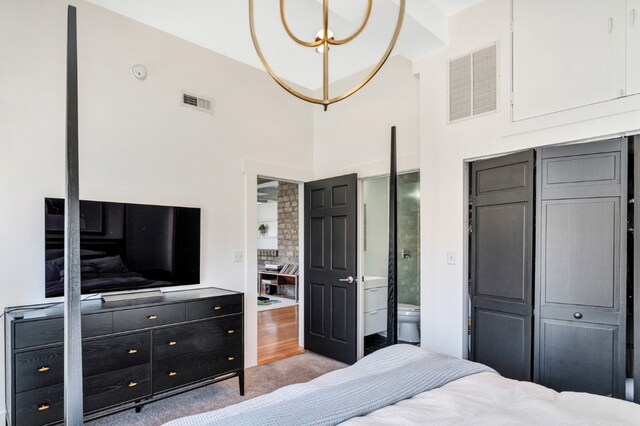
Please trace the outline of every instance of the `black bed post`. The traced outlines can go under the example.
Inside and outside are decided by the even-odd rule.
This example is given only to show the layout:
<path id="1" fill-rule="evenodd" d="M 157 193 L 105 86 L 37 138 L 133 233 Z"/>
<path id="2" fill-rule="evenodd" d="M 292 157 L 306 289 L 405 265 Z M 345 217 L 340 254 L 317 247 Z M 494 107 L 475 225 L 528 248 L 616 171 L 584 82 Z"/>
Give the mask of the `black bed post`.
<path id="1" fill-rule="evenodd" d="M 68 5 L 67 66 L 66 125 L 66 185 L 65 204 L 65 247 L 64 260 L 65 266 L 64 287 L 64 420 L 66 425 L 81 425 L 83 421 L 82 345 L 81 340 L 81 310 L 79 220 L 79 166 L 78 143 L 78 108 L 76 8 Z"/>
<path id="2" fill-rule="evenodd" d="M 391 154 L 390 167 L 389 190 L 389 238 L 388 271 L 388 297 L 387 340 L 387 345 L 389 346 L 397 343 L 397 264 L 396 260 L 397 254 L 397 175 L 396 152 L 396 126 L 391 126 Z"/>

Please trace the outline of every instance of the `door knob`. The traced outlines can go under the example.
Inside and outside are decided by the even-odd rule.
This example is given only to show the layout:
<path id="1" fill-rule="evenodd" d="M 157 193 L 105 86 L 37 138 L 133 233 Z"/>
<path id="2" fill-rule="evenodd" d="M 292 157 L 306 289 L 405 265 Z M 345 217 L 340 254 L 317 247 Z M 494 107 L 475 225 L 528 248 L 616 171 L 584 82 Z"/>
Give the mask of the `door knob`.
<path id="1" fill-rule="evenodd" d="M 358 281 L 351 276 L 347 276 L 349 277 L 343 279 L 339 279 L 340 282 L 346 282 L 350 284 L 351 284 Z"/>
<path id="2" fill-rule="evenodd" d="M 581 319 L 583 315 L 579 312 L 575 312 L 573 316 L 577 319 Z"/>

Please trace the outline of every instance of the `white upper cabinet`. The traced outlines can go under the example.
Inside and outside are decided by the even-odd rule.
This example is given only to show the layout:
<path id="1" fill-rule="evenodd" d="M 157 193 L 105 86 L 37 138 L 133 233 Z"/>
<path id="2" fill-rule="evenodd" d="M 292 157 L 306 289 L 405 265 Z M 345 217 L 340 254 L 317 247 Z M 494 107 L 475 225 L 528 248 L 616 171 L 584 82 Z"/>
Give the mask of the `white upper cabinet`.
<path id="1" fill-rule="evenodd" d="M 626 43 L 629 14 L 627 0 L 513 0 L 513 46 L 512 61 L 513 81 L 513 120 L 518 121 L 614 99 L 624 95 L 626 91 Z M 636 55 L 635 66 L 634 86 L 640 93 L 640 55 Z M 635 50 L 640 46 L 640 36 L 635 35 L 637 42 Z M 636 24 L 635 31 L 640 32 L 640 27 Z M 640 0 L 632 0 L 637 4 Z"/>
<path id="2" fill-rule="evenodd" d="M 636 94 L 640 93 L 640 0 L 627 0 L 627 88 L 627 95 Z"/>

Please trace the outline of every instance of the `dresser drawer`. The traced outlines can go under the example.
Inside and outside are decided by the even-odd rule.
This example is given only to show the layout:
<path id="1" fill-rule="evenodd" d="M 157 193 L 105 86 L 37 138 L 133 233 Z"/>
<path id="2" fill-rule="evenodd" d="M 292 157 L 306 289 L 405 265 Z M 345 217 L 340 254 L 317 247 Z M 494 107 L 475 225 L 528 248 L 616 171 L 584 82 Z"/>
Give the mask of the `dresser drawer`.
<path id="1" fill-rule="evenodd" d="M 63 383 L 21 393 L 15 396 L 16 426 L 39 426 L 64 420 L 63 419 L 64 413 L 64 388 Z"/>
<path id="2" fill-rule="evenodd" d="M 128 335 L 101 339 L 83 343 L 83 376 L 85 377 L 142 364 L 150 363 L 150 332 L 144 332 Z M 63 382 L 64 374 L 64 354 L 63 345 L 50 348 L 30 351 L 16 354 L 15 359 L 16 372 L 15 383 L 16 393 L 22 392 Z"/>
<path id="3" fill-rule="evenodd" d="M 64 325 L 63 318 L 46 319 L 20 322 L 15 323 L 15 336 L 14 349 L 20 349 L 63 342 L 63 333 Z M 112 333 L 112 315 L 110 311 L 103 313 L 82 315 L 82 337 L 92 337 Z"/>
<path id="4" fill-rule="evenodd" d="M 237 295 L 233 295 L 225 296 L 209 299 L 190 301 L 186 303 L 186 319 L 190 320 L 210 318 L 243 312 L 243 295 L 239 294 Z"/>
<path id="5" fill-rule="evenodd" d="M 137 366 L 86 378 L 83 381 L 83 408 L 86 413 L 117 404 L 140 399 L 151 394 L 150 364 Z M 43 425 L 63 420 L 64 400 L 64 384 L 55 385 L 16 394 L 16 426 L 29 425 Z"/>
<path id="6" fill-rule="evenodd" d="M 160 360 L 154 363 L 153 380 L 153 389 L 154 393 L 170 389 L 190 383 L 199 381 L 218 376 L 231 371 L 243 368 L 242 347 L 238 347 L 205 352 L 195 353 L 183 356 Z"/>
<path id="7" fill-rule="evenodd" d="M 153 354 L 154 360 L 159 360 L 177 356 L 232 346 L 242 346 L 242 335 L 243 319 L 242 315 L 232 315 L 223 317 L 171 327 L 153 331 Z"/>
<path id="8" fill-rule="evenodd" d="M 155 327 L 180 322 L 185 320 L 185 307 L 184 303 L 176 303 L 178 304 L 160 305 L 152 307 L 138 308 L 113 312 L 113 332 L 119 332 L 142 329 L 142 328 Z"/>
<path id="9" fill-rule="evenodd" d="M 84 397 L 84 410 L 86 413 L 122 403 L 138 400 L 151 394 L 151 368 L 149 363 L 85 378 L 83 391 Z"/>
<path id="10" fill-rule="evenodd" d="M 17 393 L 47 386 L 63 382 L 64 374 L 64 369 L 63 346 L 59 346 L 52 348 L 32 351 L 15 354 L 15 388 Z"/>
<path id="11" fill-rule="evenodd" d="M 85 377 L 122 369 L 142 364 L 146 364 L 150 362 L 150 335 L 149 331 L 138 333 L 83 342 L 83 373 Z"/>

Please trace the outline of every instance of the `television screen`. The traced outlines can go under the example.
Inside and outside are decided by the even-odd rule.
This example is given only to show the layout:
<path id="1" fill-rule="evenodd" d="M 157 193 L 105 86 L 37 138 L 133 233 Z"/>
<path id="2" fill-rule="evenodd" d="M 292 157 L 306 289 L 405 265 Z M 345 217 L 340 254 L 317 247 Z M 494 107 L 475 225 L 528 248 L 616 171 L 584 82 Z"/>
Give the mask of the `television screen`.
<path id="1" fill-rule="evenodd" d="M 144 289 L 193 284 L 198 284 L 200 279 L 200 208 L 192 208 L 93 201 L 80 201 L 81 290 L 84 294 Z M 63 296 L 64 283 L 64 199 L 45 198 L 45 297 Z"/>

